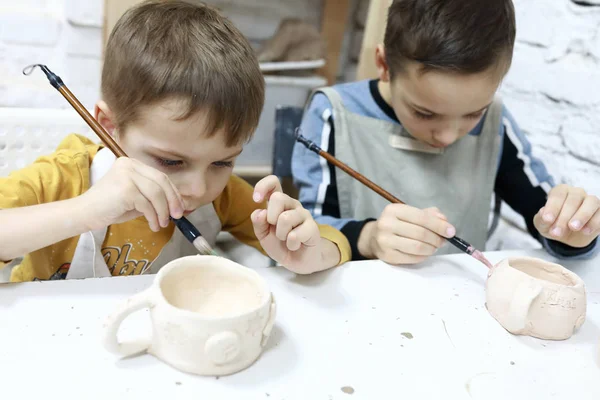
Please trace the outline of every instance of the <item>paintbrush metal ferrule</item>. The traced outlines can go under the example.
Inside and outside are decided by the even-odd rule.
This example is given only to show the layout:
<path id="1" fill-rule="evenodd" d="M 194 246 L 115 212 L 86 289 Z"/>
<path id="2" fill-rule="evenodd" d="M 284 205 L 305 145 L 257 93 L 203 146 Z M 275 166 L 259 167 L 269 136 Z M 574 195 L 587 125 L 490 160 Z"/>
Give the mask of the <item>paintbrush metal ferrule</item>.
<path id="1" fill-rule="evenodd" d="M 297 141 L 301 143 L 311 151 L 318 153 L 322 151 L 322 149 L 313 142 L 303 136 L 299 133 L 298 129 L 296 129 L 295 136 Z"/>
<path id="2" fill-rule="evenodd" d="M 197 229 L 188 219 L 184 217 L 177 219 L 170 217 L 170 218 L 175 224 L 190 243 L 194 243 L 197 237 L 202 237 L 200 233 Z"/>
<path id="3" fill-rule="evenodd" d="M 201 234 L 198 230 L 188 219 L 184 217 L 177 219 L 170 217 L 170 218 L 190 243 L 192 243 L 199 253 L 205 255 L 218 255 L 210 246 L 206 240 Z"/>
<path id="4" fill-rule="evenodd" d="M 447 240 L 462 251 L 470 255 L 475 251 L 474 247 L 464 240 L 458 237 L 454 236 L 454 237 L 447 239 Z"/>

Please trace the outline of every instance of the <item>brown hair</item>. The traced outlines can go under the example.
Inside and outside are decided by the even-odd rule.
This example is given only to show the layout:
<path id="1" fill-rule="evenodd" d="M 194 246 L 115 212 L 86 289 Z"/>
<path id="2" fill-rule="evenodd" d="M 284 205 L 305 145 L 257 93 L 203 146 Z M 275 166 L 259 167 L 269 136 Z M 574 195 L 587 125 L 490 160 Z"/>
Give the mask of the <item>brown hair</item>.
<path id="1" fill-rule="evenodd" d="M 384 41 L 386 59 L 392 78 L 396 72 L 402 71 L 405 63 L 411 61 L 420 63 L 423 72 L 430 70 L 443 70 L 461 73 L 475 73 L 482 72 L 493 66 L 502 67 L 504 74 L 510 66 L 515 38 L 515 21 L 514 8 L 511 0 L 394 0 L 389 9 Z"/>
<path id="2" fill-rule="evenodd" d="M 223 128 L 227 133 L 226 142 L 228 146 L 239 144 L 249 140 L 257 127 L 264 102 L 264 80 L 254 53 L 248 41 L 229 20 L 207 5 L 196 5 L 178 1 L 146 1 L 128 10 L 119 20 L 112 31 L 107 44 L 102 75 L 102 92 L 104 99 L 115 115 L 115 124 L 119 129 L 123 129 L 138 118 L 140 108 L 167 99 L 184 99 L 188 104 L 179 119 L 186 119 L 201 110 L 206 110 L 208 118 L 207 124 L 209 136 Z"/>

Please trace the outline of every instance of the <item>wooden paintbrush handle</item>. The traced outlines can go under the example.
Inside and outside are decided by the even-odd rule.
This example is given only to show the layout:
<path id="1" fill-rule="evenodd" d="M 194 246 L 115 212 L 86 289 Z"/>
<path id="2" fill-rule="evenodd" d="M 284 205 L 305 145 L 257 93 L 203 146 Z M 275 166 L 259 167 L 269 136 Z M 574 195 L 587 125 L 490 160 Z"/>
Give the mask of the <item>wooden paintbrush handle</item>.
<path id="1" fill-rule="evenodd" d="M 127 157 L 126 153 L 123 151 L 110 134 L 107 133 L 98 121 L 94 118 L 65 85 L 58 87 L 58 90 L 79 114 L 106 145 L 117 157 Z"/>
<path id="2" fill-rule="evenodd" d="M 335 166 L 341 169 L 348 174 L 359 181 L 363 184 L 383 197 L 387 200 L 392 203 L 396 203 L 405 204 L 405 203 L 361 174 L 351 168 L 334 157 L 330 154 L 322 150 L 320 150 L 318 154 L 324 158 Z"/>

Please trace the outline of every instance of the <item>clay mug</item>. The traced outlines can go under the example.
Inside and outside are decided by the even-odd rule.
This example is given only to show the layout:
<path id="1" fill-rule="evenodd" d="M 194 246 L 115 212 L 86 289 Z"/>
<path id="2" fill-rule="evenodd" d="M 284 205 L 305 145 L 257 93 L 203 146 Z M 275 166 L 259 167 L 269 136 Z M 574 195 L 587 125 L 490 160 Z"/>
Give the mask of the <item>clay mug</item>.
<path id="1" fill-rule="evenodd" d="M 486 286 L 486 306 L 491 315 L 508 331 L 514 334 L 531 336 L 543 339 L 562 340 L 567 339 L 584 323 L 586 314 L 586 294 L 584 284 L 581 278 L 561 265 L 530 257 L 504 259 L 490 270 Z"/>
<path id="2" fill-rule="evenodd" d="M 103 345 L 108 351 L 125 357 L 146 351 L 166 363 L 182 371 L 202 375 L 228 375 L 247 368 L 259 357 L 267 341 L 274 323 L 276 308 L 274 298 L 262 277 L 252 270 L 227 259 L 215 256 L 204 256 L 194 255 L 173 260 L 158 272 L 151 287 L 129 298 L 104 323 Z M 152 325 L 152 336 L 148 343 L 143 341 L 120 343 L 117 337 L 119 326 L 128 315 L 143 308 L 149 308 Z"/>

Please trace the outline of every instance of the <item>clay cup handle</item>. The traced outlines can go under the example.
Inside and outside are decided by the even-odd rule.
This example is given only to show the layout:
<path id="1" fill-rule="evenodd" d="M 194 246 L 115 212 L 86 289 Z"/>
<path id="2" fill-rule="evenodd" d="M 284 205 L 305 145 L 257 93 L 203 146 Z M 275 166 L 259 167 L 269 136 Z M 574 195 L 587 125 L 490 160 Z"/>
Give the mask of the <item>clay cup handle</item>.
<path id="1" fill-rule="evenodd" d="M 150 288 L 129 298 L 118 307 L 116 311 L 107 318 L 103 326 L 104 330 L 102 340 L 104 348 L 111 353 L 127 357 L 128 356 L 144 352 L 148 349 L 150 343 L 143 340 L 122 343 L 118 341 L 117 335 L 121 324 L 130 314 L 144 308 L 151 308 L 153 304 L 152 299 L 153 288 Z"/>
<path id="2" fill-rule="evenodd" d="M 529 285 L 521 284 L 514 292 L 514 296 L 511 300 L 510 305 L 510 314 L 514 316 L 514 325 L 505 327 L 510 331 L 514 333 L 525 331 L 528 323 L 528 315 L 532 304 L 542 291 L 542 285 L 537 285 L 533 288 Z"/>

